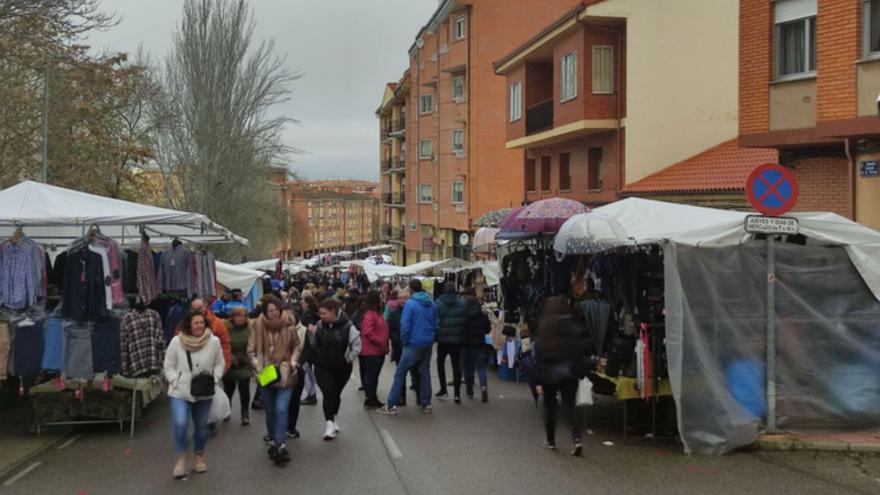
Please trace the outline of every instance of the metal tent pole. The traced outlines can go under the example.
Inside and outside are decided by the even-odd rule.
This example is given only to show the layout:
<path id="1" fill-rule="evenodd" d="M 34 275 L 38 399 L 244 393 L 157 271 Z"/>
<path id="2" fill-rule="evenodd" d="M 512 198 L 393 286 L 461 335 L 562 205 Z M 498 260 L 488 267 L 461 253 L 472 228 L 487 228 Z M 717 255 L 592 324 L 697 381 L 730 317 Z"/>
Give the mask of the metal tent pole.
<path id="1" fill-rule="evenodd" d="M 775 284 L 776 280 L 775 271 L 775 241 L 772 235 L 768 235 L 766 239 L 767 276 L 766 299 L 766 386 L 767 412 L 767 431 L 776 432 L 776 330 L 776 322 L 775 315 L 776 297 Z"/>

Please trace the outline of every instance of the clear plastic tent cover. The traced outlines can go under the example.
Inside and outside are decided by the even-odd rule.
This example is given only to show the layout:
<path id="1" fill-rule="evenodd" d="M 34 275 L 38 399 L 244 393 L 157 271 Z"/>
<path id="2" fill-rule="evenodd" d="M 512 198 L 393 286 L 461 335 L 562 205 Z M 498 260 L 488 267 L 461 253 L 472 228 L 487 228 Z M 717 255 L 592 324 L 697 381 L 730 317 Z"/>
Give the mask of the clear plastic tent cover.
<path id="1" fill-rule="evenodd" d="M 678 411 L 679 430 L 687 453 L 720 454 L 751 443 L 765 428 L 766 294 L 767 269 L 764 242 L 750 242 L 739 246 L 717 247 L 696 247 L 670 243 L 664 245 L 669 371 Z M 880 334 L 876 329 L 880 318 L 880 306 L 857 271 L 844 248 L 776 244 L 776 348 L 777 426 L 782 430 L 823 429 L 853 429 L 880 424 Z"/>

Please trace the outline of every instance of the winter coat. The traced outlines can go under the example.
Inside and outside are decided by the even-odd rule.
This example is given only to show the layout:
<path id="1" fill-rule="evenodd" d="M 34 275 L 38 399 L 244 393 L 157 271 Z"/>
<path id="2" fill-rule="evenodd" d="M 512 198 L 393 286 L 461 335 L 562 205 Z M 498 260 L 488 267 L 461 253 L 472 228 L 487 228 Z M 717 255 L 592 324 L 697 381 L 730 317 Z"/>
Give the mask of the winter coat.
<path id="1" fill-rule="evenodd" d="M 401 321 L 403 308 L 399 301 L 391 301 L 386 308 L 386 320 L 389 330 L 389 338 L 391 342 L 392 349 L 391 362 L 399 363 L 402 354 L 401 331 Z"/>
<path id="2" fill-rule="evenodd" d="M 468 316 L 467 312 L 467 308 L 464 301 L 454 294 L 448 293 L 438 298 L 436 304 L 439 323 L 436 335 L 436 342 L 443 344 L 455 344 L 459 345 L 465 342 L 467 335 Z"/>
<path id="3" fill-rule="evenodd" d="M 404 347 L 418 347 L 430 345 L 434 343 L 438 325 L 437 308 L 426 292 L 417 292 L 405 303 L 401 321 L 401 342 Z"/>
<path id="4" fill-rule="evenodd" d="M 361 351 L 361 341 L 359 331 L 344 313 L 340 313 L 336 321 L 330 324 L 320 321 L 314 334 L 308 334 L 308 339 L 305 348 L 306 360 L 316 366 L 329 369 L 339 369 L 351 364 Z"/>
<path id="5" fill-rule="evenodd" d="M 213 335 L 219 339 L 225 364 L 225 370 L 228 371 L 231 367 L 231 343 L 226 322 L 218 317 L 211 311 L 206 311 L 205 315 L 205 321 L 207 326 L 211 331 Z M 179 334 L 181 330 L 179 324 L 175 333 Z"/>
<path id="6" fill-rule="evenodd" d="M 268 365 L 273 364 L 278 365 L 279 378 L 271 387 L 278 388 L 290 388 L 295 386 L 298 378 L 297 374 L 298 364 L 295 368 L 293 363 L 298 363 L 301 351 L 299 344 L 299 338 L 293 317 L 288 313 L 282 313 L 281 317 L 284 322 L 280 329 L 274 332 L 268 329 L 265 315 L 251 322 L 248 346 L 248 358 L 254 372 L 259 373 Z M 266 351 L 274 347 L 276 352 L 272 355 Z"/>
<path id="7" fill-rule="evenodd" d="M 189 353 L 192 364 L 191 372 L 187 358 L 187 352 L 180 340 L 180 336 L 175 336 L 167 346 L 163 367 L 164 376 L 168 386 L 167 396 L 176 398 L 191 402 L 206 400 L 211 400 L 211 396 L 197 399 L 191 395 L 190 386 L 193 376 L 206 372 L 211 373 L 216 383 L 220 383 L 225 370 L 225 364 L 219 339 L 215 336 L 211 336 L 206 344 L 198 351 Z"/>
<path id="8" fill-rule="evenodd" d="M 538 337 L 533 347 L 533 352 L 536 362 L 536 374 L 537 382 L 541 384 L 556 384 L 566 379 L 585 377 L 589 369 L 589 358 L 592 348 L 590 337 L 585 326 L 582 321 L 571 315 L 545 316 L 539 327 Z"/>
<path id="9" fill-rule="evenodd" d="M 465 346 L 469 348 L 481 348 L 486 345 L 485 336 L 489 334 L 491 330 L 491 323 L 487 314 L 483 311 L 479 302 L 476 298 L 470 297 L 465 299 L 464 303 L 466 308 L 467 318 L 467 334 L 465 340 Z"/>
<path id="10" fill-rule="evenodd" d="M 235 380 L 241 380 L 248 379 L 254 374 L 247 354 L 247 349 L 250 333 L 250 327 L 248 323 L 242 327 L 236 328 L 231 322 L 226 321 L 227 330 L 230 338 L 231 350 L 231 354 L 235 361 L 236 361 L 227 372 L 225 377 Z"/>
<path id="11" fill-rule="evenodd" d="M 380 314 L 374 311 L 366 311 L 363 315 L 361 322 L 361 340 L 362 346 L 360 356 L 384 356 L 388 353 L 389 345 L 389 334 L 388 325 Z"/>

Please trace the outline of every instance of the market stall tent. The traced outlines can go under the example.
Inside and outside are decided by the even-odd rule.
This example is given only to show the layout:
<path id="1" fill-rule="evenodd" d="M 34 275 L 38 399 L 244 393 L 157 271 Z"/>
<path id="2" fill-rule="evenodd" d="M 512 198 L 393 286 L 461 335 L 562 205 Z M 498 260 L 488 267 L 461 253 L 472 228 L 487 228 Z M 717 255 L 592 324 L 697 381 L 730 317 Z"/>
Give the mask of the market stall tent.
<path id="1" fill-rule="evenodd" d="M 242 291 L 246 298 L 254 288 L 264 278 L 264 273 L 238 265 L 233 265 L 218 261 L 215 263 L 218 283 L 229 289 L 238 289 Z"/>
<path id="2" fill-rule="evenodd" d="M 0 192 L 0 238 L 9 238 L 20 226 L 28 237 L 46 245 L 64 246 L 74 240 L 83 236 L 90 227 L 97 226 L 105 236 L 110 237 L 127 246 L 138 245 L 141 227 L 150 236 L 152 245 L 168 245 L 175 239 L 198 244 L 232 243 L 247 244 L 247 239 L 239 236 L 201 214 L 184 212 L 94 195 L 31 181 L 25 181 Z"/>
<path id="3" fill-rule="evenodd" d="M 766 429 L 769 406 L 773 405 L 778 429 L 875 427 L 880 425 L 880 384 L 873 378 L 880 374 L 880 336 L 875 329 L 880 316 L 880 233 L 832 213 L 791 213 L 798 220 L 800 236 L 786 236 L 776 242 L 771 269 L 768 244 L 745 232 L 746 213 L 629 198 L 571 218 L 560 230 L 554 244 L 559 255 L 599 253 L 617 248 L 637 250 L 650 245 L 662 246 L 665 300 L 665 343 L 670 380 L 677 408 L 679 433 L 686 452 L 718 454 L 749 444 Z M 773 346 L 768 345 L 768 321 L 774 321 Z M 776 372 L 767 376 L 771 361 Z"/>

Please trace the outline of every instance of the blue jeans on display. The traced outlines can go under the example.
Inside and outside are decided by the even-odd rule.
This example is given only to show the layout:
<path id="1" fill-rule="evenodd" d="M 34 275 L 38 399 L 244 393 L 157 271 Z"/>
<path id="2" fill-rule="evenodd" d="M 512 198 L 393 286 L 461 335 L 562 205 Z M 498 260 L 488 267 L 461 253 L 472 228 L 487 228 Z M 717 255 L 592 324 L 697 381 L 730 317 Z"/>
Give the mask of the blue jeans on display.
<path id="1" fill-rule="evenodd" d="M 188 439 L 188 429 L 190 416 L 194 425 L 193 446 L 194 453 L 203 453 L 208 435 L 207 422 L 211 406 L 211 400 L 192 402 L 177 398 L 170 397 L 171 408 L 172 426 L 174 443 L 177 454 L 181 455 L 187 453 Z"/>
<path id="2" fill-rule="evenodd" d="M 466 392 L 468 396 L 472 396 L 474 392 L 474 374 L 475 368 L 479 379 L 481 390 L 487 388 L 487 354 L 484 346 L 475 348 L 465 348 L 463 354 Z"/>
<path id="3" fill-rule="evenodd" d="M 261 394 L 265 409 L 267 431 L 270 438 L 278 445 L 286 443 L 286 439 L 289 417 L 289 407 L 291 398 L 293 394 L 293 388 L 261 387 Z"/>
<path id="4" fill-rule="evenodd" d="M 430 365 L 432 354 L 433 345 L 427 345 L 416 347 L 404 347 L 402 354 L 401 359 L 395 371 L 394 380 L 387 401 L 388 406 L 396 406 L 399 404 L 401 393 L 405 393 L 405 378 L 410 369 L 415 368 L 419 370 L 420 377 L 419 382 L 419 406 L 426 406 L 431 405 L 431 384 Z"/>

